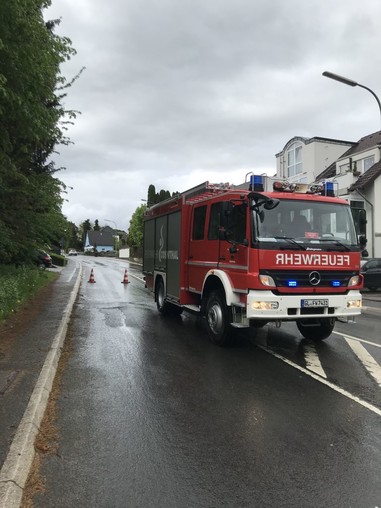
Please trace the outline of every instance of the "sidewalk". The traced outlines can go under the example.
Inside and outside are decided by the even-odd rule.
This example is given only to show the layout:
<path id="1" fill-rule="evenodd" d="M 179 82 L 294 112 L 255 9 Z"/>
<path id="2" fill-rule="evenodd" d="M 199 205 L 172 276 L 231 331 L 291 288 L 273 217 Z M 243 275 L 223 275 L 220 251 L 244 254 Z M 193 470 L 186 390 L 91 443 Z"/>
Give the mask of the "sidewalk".
<path id="1" fill-rule="evenodd" d="M 49 288 L 44 289 L 40 294 L 25 310 L 0 329 L 0 508 L 18 507 L 34 454 L 34 441 L 46 406 L 70 316 L 79 287 L 81 272 L 81 265 L 70 259 L 67 267 L 54 269 L 61 272 L 58 278 Z M 21 316 L 25 322 L 20 321 Z"/>

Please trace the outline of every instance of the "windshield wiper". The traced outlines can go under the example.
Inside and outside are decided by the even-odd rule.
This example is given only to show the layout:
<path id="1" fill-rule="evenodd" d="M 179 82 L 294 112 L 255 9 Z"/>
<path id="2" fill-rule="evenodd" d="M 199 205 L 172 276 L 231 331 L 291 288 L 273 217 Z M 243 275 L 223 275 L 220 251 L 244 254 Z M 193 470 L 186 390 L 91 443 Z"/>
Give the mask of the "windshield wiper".
<path id="1" fill-rule="evenodd" d="M 278 240 L 285 240 L 291 244 L 296 246 L 301 250 L 306 250 L 306 247 L 303 245 L 297 242 L 292 238 L 290 237 L 280 236 L 276 236 L 272 238 L 274 238 Z"/>
<path id="2" fill-rule="evenodd" d="M 351 251 L 351 250 L 348 246 L 344 244 L 339 240 L 335 238 L 318 238 L 317 240 L 320 242 L 329 242 L 341 247 L 342 247 L 346 250 L 344 251 Z"/>

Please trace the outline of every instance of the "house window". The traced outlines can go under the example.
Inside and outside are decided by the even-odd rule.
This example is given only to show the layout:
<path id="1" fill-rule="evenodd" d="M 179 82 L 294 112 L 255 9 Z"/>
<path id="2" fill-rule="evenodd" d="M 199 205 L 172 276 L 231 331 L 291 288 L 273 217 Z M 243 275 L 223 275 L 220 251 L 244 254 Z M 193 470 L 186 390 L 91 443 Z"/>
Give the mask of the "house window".
<path id="1" fill-rule="evenodd" d="M 374 156 L 372 156 L 365 158 L 363 161 L 363 172 L 367 171 L 368 169 L 374 165 Z"/>
<path id="2" fill-rule="evenodd" d="M 370 156 L 356 161 L 354 161 L 354 171 L 359 171 L 357 172 L 363 173 L 365 172 L 374 165 L 374 156 Z"/>
<path id="3" fill-rule="evenodd" d="M 347 173 L 349 169 L 349 165 L 347 164 L 343 164 L 345 165 L 340 165 L 339 168 L 339 174 L 342 175 L 346 174 Z"/>
<path id="4" fill-rule="evenodd" d="M 287 177 L 292 177 L 299 174 L 303 172 L 302 153 L 302 143 L 293 143 L 290 147 L 287 153 Z"/>

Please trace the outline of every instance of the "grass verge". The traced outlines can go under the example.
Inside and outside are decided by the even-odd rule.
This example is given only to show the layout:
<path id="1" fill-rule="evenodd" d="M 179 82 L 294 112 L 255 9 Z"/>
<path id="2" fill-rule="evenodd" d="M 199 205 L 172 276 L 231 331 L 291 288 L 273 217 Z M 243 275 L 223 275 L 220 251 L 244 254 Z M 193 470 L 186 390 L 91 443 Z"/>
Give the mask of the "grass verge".
<path id="1" fill-rule="evenodd" d="M 17 267 L 6 265 L 0 265 L 0 324 L 15 312 L 41 289 L 51 281 L 58 277 L 59 274 L 45 270 L 37 269 L 34 267 Z"/>

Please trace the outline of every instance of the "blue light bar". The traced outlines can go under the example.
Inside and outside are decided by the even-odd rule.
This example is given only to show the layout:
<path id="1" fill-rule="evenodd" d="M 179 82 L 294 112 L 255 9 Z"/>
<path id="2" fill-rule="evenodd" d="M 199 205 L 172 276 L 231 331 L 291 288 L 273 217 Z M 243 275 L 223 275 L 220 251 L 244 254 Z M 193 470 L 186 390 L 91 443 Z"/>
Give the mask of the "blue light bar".
<path id="1" fill-rule="evenodd" d="M 341 286 L 341 282 L 339 281 L 332 281 L 332 286 L 335 287 L 339 287 Z"/>
<path id="2" fill-rule="evenodd" d="M 289 287 L 297 287 L 297 285 L 298 285 L 296 280 L 289 280 L 288 283 L 287 283 Z"/>
<path id="3" fill-rule="evenodd" d="M 250 190 L 254 191 L 261 192 L 264 190 L 263 177 L 262 175 L 251 175 L 250 178 Z"/>
<path id="4" fill-rule="evenodd" d="M 324 185 L 325 187 L 325 195 L 333 197 L 335 196 L 334 187 L 334 183 L 332 182 L 327 181 Z"/>

